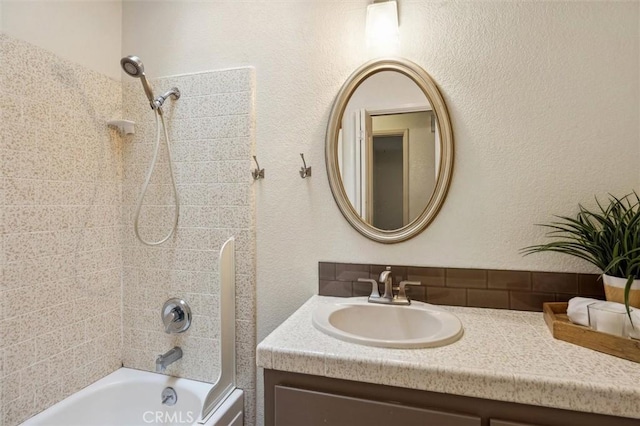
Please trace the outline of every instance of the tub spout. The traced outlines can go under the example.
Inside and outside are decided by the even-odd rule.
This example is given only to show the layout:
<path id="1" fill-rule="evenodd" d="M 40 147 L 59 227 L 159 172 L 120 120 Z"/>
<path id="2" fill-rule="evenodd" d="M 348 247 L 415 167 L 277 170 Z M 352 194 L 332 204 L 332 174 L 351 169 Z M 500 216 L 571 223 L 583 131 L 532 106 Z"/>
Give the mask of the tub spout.
<path id="1" fill-rule="evenodd" d="M 158 355 L 156 362 L 156 373 L 163 373 L 168 366 L 182 358 L 183 352 L 181 348 L 176 346 L 164 354 Z"/>

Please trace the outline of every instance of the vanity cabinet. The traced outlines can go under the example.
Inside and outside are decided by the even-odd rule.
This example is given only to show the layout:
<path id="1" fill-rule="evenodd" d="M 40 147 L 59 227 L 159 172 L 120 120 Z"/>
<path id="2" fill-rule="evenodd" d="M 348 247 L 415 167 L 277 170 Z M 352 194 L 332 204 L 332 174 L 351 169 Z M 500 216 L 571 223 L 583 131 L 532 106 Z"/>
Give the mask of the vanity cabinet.
<path id="1" fill-rule="evenodd" d="M 264 370 L 265 398 L 265 426 L 478 426 L 638 426 L 640 420 L 491 400 L 336 379 L 274 370 Z"/>
<path id="2" fill-rule="evenodd" d="M 275 426 L 294 426 L 359 425 L 399 425 L 446 426 L 481 426 L 481 418 L 407 406 L 396 403 L 371 400 L 283 386 L 275 386 Z"/>

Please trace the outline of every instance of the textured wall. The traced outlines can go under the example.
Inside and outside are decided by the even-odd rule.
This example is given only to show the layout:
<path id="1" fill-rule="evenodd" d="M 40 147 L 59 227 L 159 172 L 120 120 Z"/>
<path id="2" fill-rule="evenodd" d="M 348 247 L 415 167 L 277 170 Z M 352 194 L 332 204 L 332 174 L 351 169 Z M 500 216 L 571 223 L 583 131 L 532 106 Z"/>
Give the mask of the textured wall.
<path id="1" fill-rule="evenodd" d="M 399 2 L 400 55 L 421 65 L 437 82 L 449 107 L 456 144 L 453 178 L 449 194 L 438 217 L 421 235 L 409 241 L 391 246 L 370 242 L 350 227 L 337 209 L 327 183 L 324 162 L 324 141 L 329 111 L 340 86 L 356 67 L 373 57 L 365 47 L 365 17 L 368 0 L 214 1 L 200 2 L 126 2 L 123 6 L 123 49 L 141 56 L 156 76 L 247 65 L 256 66 L 256 149 L 261 166 L 266 169 L 266 179 L 257 184 L 257 249 L 258 341 L 266 336 L 316 291 L 318 261 L 406 264 L 419 266 L 581 272 L 595 272 L 588 265 L 562 256 L 545 255 L 522 257 L 517 250 L 542 240 L 543 230 L 532 225 L 550 219 L 552 214 L 571 214 L 579 201 L 589 204 L 594 194 L 625 193 L 639 186 L 640 135 L 639 7 L 638 2 L 474 2 L 411 0 Z M 313 177 L 302 181 L 298 174 L 301 151 L 313 169 Z M 156 22 L 165 22 L 162 48 L 158 47 Z"/>
<path id="2" fill-rule="evenodd" d="M 121 142 L 118 134 L 107 128 L 106 121 L 120 115 L 122 91 L 119 82 L 60 58 L 40 48 L 0 34 L 0 115 L 0 186 L 1 243 L 0 264 L 3 270 L 0 286 L 0 425 L 13 426 L 119 367 L 121 356 L 121 215 L 120 206 L 122 165 Z"/>
<path id="3" fill-rule="evenodd" d="M 155 144 L 154 116 L 139 82 L 129 78 L 124 84 L 124 116 L 137 122 L 137 134 L 125 137 L 123 194 L 124 248 L 123 302 L 124 308 L 124 366 L 154 371 L 156 356 L 178 345 L 184 350 L 183 358 L 167 368 L 166 374 L 214 383 L 219 374 L 220 338 L 218 253 L 223 243 L 231 236 L 236 237 L 237 323 L 238 384 L 247 392 L 247 417 L 253 419 L 255 375 L 255 209 L 249 159 L 253 148 L 254 71 L 251 67 L 158 79 L 152 81 L 157 94 L 175 86 L 181 90 L 181 99 L 165 103 L 165 116 L 170 130 L 171 150 L 181 203 L 181 215 L 177 232 L 170 240 L 158 247 L 146 247 L 135 238 L 133 230 L 134 210 Z M 160 240 L 171 230 L 174 209 L 165 144 L 163 144 L 140 217 L 140 233 L 148 241 Z M 179 335 L 165 334 L 160 317 L 161 305 L 171 297 L 181 297 L 190 304 L 194 316 L 191 329 Z"/>
<path id="4" fill-rule="evenodd" d="M 391 247 L 366 240 L 348 225 L 335 205 L 328 186 L 324 166 L 324 139 L 329 110 L 341 85 L 356 67 L 371 58 L 364 46 L 366 0 L 333 1 L 303 0 L 284 2 L 226 1 L 187 3 L 163 3 L 126 2 L 123 8 L 123 40 L 125 51 L 137 52 L 159 76 L 228 66 L 255 65 L 257 74 L 256 121 L 257 155 L 268 177 L 257 185 L 258 317 L 259 339 L 271 331 L 316 290 L 318 261 L 409 264 L 426 266 L 593 272 L 587 265 L 561 256 L 545 255 L 522 257 L 517 249 L 541 241 L 543 231 L 532 225 L 550 219 L 553 213 L 571 214 L 579 201 L 589 204 L 595 194 L 622 194 L 638 187 L 639 133 L 639 3 L 633 2 L 480 2 L 400 1 L 400 55 L 421 64 L 436 80 L 449 107 L 457 147 L 451 190 L 438 217 L 420 237 Z M 302 180 L 298 175 L 300 151 L 313 168 L 313 178 Z M 155 22 L 166 22 L 165 32 L 172 34 L 158 50 Z"/>
<path id="5" fill-rule="evenodd" d="M 119 64 L 122 40 L 122 2 L 113 0 L 72 1 L 67 0 L 0 0 L 0 29 L 10 36 L 21 39 L 43 48 L 63 58 L 113 78 L 119 80 L 121 72 Z"/>

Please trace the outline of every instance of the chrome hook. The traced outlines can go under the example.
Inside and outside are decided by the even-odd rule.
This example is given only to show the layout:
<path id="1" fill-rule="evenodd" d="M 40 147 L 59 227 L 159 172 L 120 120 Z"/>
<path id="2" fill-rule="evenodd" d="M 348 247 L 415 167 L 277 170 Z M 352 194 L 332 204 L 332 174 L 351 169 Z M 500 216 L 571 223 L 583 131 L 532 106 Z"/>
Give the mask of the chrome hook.
<path id="1" fill-rule="evenodd" d="M 257 168 L 252 171 L 251 173 L 254 180 L 264 179 L 265 175 L 265 170 L 260 168 L 259 164 L 255 155 L 254 154 L 253 158 L 256 164 Z"/>
<path id="2" fill-rule="evenodd" d="M 307 167 L 304 157 L 304 153 L 300 153 L 303 163 L 303 167 L 299 170 L 300 175 L 303 179 L 311 176 L 311 172 L 312 170 L 311 166 Z"/>

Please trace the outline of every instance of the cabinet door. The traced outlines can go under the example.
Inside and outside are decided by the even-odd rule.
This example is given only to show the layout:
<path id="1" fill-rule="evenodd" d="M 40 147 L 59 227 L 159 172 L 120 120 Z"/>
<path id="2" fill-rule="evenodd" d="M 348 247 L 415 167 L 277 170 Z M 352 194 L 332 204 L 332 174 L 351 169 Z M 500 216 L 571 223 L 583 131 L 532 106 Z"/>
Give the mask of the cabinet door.
<path id="1" fill-rule="evenodd" d="M 275 426 L 282 426 L 393 426 L 481 426 L 481 418 L 424 409 L 392 403 L 369 400 L 294 388 L 283 386 L 275 386 Z"/>

